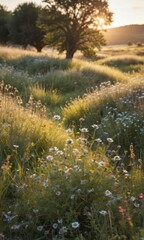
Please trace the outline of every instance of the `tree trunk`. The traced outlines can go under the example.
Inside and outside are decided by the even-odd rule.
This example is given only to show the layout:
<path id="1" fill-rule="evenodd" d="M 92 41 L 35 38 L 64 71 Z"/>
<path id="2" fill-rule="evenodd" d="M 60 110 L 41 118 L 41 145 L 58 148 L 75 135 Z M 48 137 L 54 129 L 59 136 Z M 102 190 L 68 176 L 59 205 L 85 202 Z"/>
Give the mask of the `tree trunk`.
<path id="1" fill-rule="evenodd" d="M 70 49 L 67 49 L 66 52 L 66 59 L 72 59 L 74 55 L 75 51 Z"/>
<path id="2" fill-rule="evenodd" d="M 66 59 L 72 59 L 74 54 L 67 51 L 66 54 Z"/>
<path id="3" fill-rule="evenodd" d="M 36 46 L 37 52 L 41 53 L 40 52 L 42 51 L 42 47 L 40 46 Z"/>
<path id="4" fill-rule="evenodd" d="M 39 53 L 42 52 L 42 49 L 37 49 L 38 54 Z"/>

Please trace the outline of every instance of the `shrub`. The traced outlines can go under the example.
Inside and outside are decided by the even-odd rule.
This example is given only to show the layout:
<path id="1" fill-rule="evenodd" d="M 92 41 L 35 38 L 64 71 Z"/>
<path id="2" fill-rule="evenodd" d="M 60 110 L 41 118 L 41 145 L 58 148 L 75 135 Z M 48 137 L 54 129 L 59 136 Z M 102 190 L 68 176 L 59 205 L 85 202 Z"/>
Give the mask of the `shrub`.
<path id="1" fill-rule="evenodd" d="M 128 46 L 132 46 L 133 44 L 130 40 L 128 43 Z"/>

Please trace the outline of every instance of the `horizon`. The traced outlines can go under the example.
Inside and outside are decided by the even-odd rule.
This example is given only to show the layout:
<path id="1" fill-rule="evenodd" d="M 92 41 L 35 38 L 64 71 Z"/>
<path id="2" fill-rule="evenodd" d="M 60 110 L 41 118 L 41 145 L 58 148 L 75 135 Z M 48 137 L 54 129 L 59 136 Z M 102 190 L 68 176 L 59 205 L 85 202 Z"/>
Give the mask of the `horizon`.
<path id="1" fill-rule="evenodd" d="M 144 1 L 142 0 L 137 0 L 137 3 L 135 3 L 135 0 L 127 0 L 124 5 L 121 4 L 122 0 L 108 0 L 109 8 L 113 13 L 113 21 L 109 27 L 108 25 L 108 28 L 123 27 L 123 26 L 132 25 L 140 25 L 144 24 L 144 19 L 143 15 L 144 9 Z M 14 1 L 8 0 L 0 0 L 0 4 L 6 6 L 8 10 L 12 11 L 20 4 L 22 4 L 26 2 L 33 2 L 39 5 L 41 5 L 43 6 L 44 4 L 42 0 L 12 0 Z"/>

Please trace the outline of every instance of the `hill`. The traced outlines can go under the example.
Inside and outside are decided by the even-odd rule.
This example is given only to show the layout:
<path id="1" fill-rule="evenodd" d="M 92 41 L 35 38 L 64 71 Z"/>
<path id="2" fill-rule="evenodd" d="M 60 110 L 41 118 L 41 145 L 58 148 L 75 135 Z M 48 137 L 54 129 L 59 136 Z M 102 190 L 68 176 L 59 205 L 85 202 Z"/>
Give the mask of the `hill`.
<path id="1" fill-rule="evenodd" d="M 107 42 L 107 45 L 127 44 L 129 40 L 130 41 L 133 43 L 142 42 L 143 44 L 144 40 L 144 24 L 140 25 L 136 25 L 138 24 L 134 25 L 129 25 L 120 27 L 112 28 L 108 29 L 106 33 L 104 34 Z"/>

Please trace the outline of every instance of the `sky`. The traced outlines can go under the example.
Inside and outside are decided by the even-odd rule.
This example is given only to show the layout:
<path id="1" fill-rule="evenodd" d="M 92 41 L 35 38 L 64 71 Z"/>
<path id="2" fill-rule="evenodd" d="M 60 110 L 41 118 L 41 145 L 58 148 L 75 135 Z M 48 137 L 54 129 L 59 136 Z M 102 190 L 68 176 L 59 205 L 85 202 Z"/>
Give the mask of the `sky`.
<path id="1" fill-rule="evenodd" d="M 132 24 L 144 24 L 144 0 L 108 0 L 109 5 L 109 9 L 114 13 L 113 18 L 113 22 L 110 27 L 114 27 L 127 25 Z M 6 6 L 7 6 L 8 10 L 14 10 L 17 6 L 19 4 L 26 2 L 33 2 L 40 5 L 41 4 L 42 6 L 42 0 L 0 0 L 0 4 Z"/>

